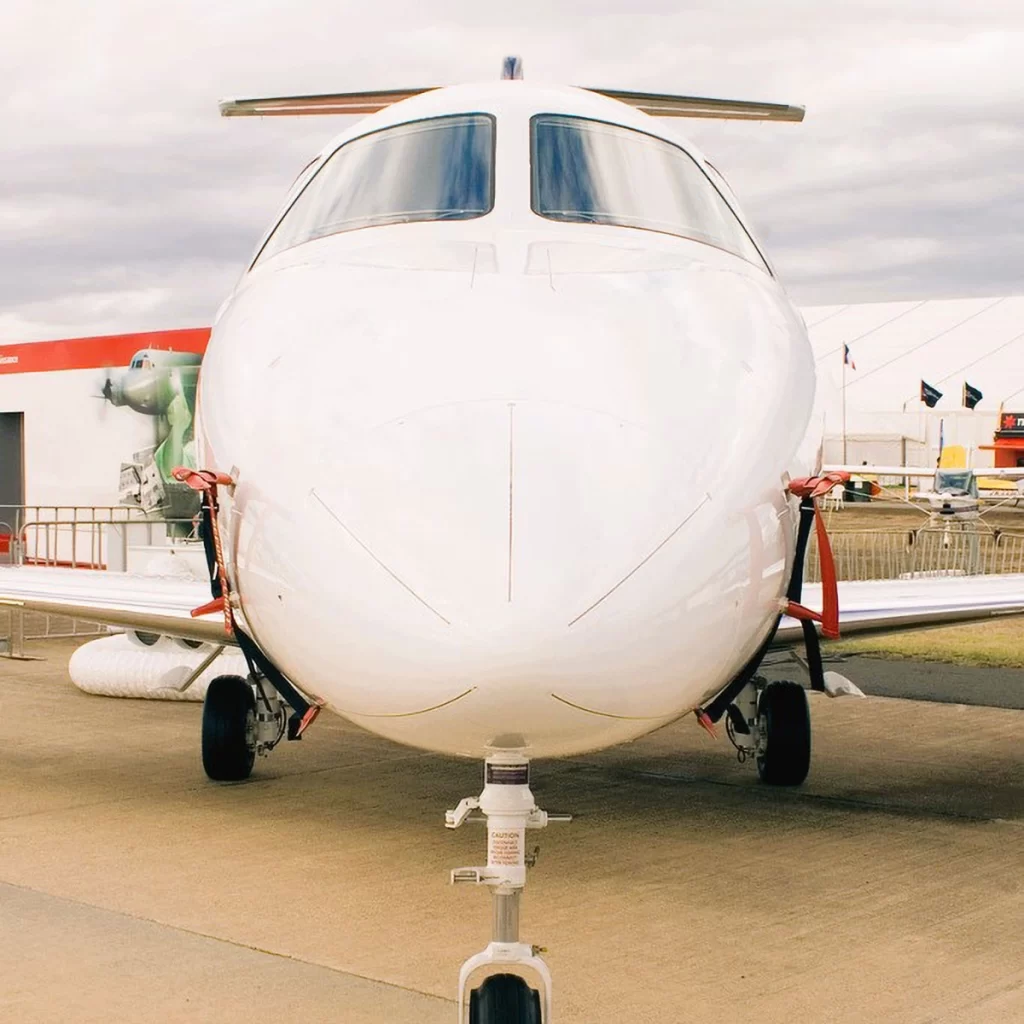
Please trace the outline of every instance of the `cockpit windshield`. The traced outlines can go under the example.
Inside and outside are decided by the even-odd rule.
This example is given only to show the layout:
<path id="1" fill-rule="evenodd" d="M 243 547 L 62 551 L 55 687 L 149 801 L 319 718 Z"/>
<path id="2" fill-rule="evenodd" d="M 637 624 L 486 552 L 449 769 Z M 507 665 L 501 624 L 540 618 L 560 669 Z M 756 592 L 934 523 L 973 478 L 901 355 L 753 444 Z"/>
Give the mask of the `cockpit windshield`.
<path id="1" fill-rule="evenodd" d="M 938 470 L 935 475 L 934 487 L 936 492 L 958 496 L 965 496 L 978 497 L 977 483 L 973 472 L 969 470 L 959 470 L 955 471 L 943 470 Z"/>
<path id="2" fill-rule="evenodd" d="M 422 221 L 463 220 L 483 216 L 493 208 L 494 174 L 494 119 L 487 114 L 469 114 L 426 119 L 388 128 L 352 140 L 339 147 L 320 168 L 291 205 L 257 256 L 257 264 L 290 247 L 324 236 L 370 226 Z"/>
<path id="3" fill-rule="evenodd" d="M 698 164 L 682 148 L 643 132 L 608 123 L 569 116 L 546 114 L 534 116 L 531 122 L 532 210 L 543 217 L 559 221 L 605 224 L 663 232 L 710 244 L 739 256 L 766 270 L 766 263 L 736 214 Z"/>

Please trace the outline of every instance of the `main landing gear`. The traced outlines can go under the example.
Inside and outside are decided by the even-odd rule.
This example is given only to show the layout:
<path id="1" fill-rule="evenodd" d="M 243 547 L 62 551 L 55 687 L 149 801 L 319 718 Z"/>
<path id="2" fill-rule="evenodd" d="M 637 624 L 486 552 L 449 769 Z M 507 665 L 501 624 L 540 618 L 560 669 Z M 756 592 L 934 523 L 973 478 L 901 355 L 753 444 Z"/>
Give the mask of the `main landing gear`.
<path id="1" fill-rule="evenodd" d="M 212 601 L 192 611 L 193 616 L 218 611 L 223 612 L 225 632 L 234 638 L 247 662 L 250 676 L 221 676 L 211 681 L 204 706 L 202 733 L 202 760 L 207 775 L 215 781 L 242 781 L 250 776 L 256 755 L 267 755 L 287 733 L 288 740 L 298 740 L 317 717 L 322 705 L 320 701 L 307 699 L 274 664 L 236 619 L 237 600 L 229 589 L 229 578 L 220 531 L 219 487 L 234 489 L 233 476 L 216 471 L 177 467 L 171 471 L 174 478 L 202 495 L 202 535 L 211 584 Z M 291 717 L 286 712 L 285 701 L 292 711 Z"/>
<path id="2" fill-rule="evenodd" d="M 218 781 L 242 781 L 250 776 L 257 754 L 264 756 L 277 745 L 286 732 L 286 708 L 277 693 L 265 679 L 255 681 L 235 675 L 224 675 L 213 679 L 208 688 L 203 709 L 202 734 L 202 757 L 204 769 L 209 778 Z"/>
<path id="3" fill-rule="evenodd" d="M 459 1024 L 551 1024 L 551 975 L 539 953 L 544 950 L 519 941 L 519 913 L 521 894 L 526 882 L 526 868 L 535 864 L 538 850 L 526 853 L 526 830 L 545 828 L 550 822 L 571 820 L 570 816 L 549 814 L 537 808 L 529 784 L 529 761 L 520 752 L 500 752 L 486 758 L 484 788 L 480 796 L 462 799 L 456 809 L 446 812 L 446 827 L 453 829 L 468 821 L 486 821 L 488 842 L 487 866 L 459 868 L 451 872 L 451 883 L 486 885 L 492 889 L 493 909 L 492 940 L 484 950 L 469 958 L 461 968 L 459 982 Z"/>
<path id="4" fill-rule="evenodd" d="M 805 780 L 809 771 L 811 748 L 811 726 L 807 697 L 802 685 L 791 681 L 766 682 L 763 678 L 756 676 L 747 683 L 727 709 L 727 732 L 741 763 L 751 757 L 755 758 L 760 779 L 769 785 L 798 786 Z"/>

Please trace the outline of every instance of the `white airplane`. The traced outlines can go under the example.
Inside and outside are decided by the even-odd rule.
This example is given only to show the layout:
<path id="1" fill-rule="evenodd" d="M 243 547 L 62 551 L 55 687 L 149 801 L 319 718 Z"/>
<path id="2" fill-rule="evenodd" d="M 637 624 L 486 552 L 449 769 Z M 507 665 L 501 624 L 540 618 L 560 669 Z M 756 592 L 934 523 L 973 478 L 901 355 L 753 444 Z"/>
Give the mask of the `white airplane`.
<path id="1" fill-rule="evenodd" d="M 599 749 L 644 735 L 693 711 L 705 727 L 727 715 L 729 735 L 768 784 L 802 783 L 811 758 L 808 701 L 797 682 L 766 684 L 755 672 L 769 645 L 806 641 L 815 689 L 836 692 L 822 674 L 811 605 L 820 603 L 823 629 L 880 629 L 1024 611 L 1022 577 L 847 585 L 840 616 L 835 586 L 801 594 L 803 548 L 814 521 L 814 498 L 839 478 L 819 478 L 822 425 L 808 334 L 724 179 L 697 149 L 651 115 L 801 120 L 801 107 L 531 85 L 510 60 L 504 81 L 450 88 L 227 102 L 221 110 L 234 114 L 366 113 L 303 171 L 216 321 L 200 378 L 196 434 L 201 472 L 179 472 L 204 495 L 211 583 L 32 568 L 0 569 L 0 600 L 211 645 L 239 644 L 251 673 L 211 683 L 203 715 L 203 763 L 213 779 L 243 779 L 284 735 L 297 739 L 323 706 L 392 741 L 484 761 L 484 789 L 446 814 L 449 828 L 480 812 L 488 825 L 487 864 L 453 871 L 453 881 L 488 885 L 495 902 L 493 941 L 462 966 L 458 1018 L 471 1024 L 531 1024 L 552 1019 L 547 966 L 519 936 L 518 909 L 527 867 L 525 832 L 551 822 L 529 790 L 529 762 Z"/>
<path id="2" fill-rule="evenodd" d="M 844 473 L 914 480 L 931 479 L 931 487 L 915 491 L 912 496 L 927 503 L 931 512 L 931 521 L 935 523 L 962 522 L 975 522 L 984 516 L 979 489 L 979 479 L 1017 482 L 1017 491 L 1001 497 L 1000 505 L 1010 501 L 1016 502 L 1020 494 L 1024 492 L 1024 469 L 1012 467 L 969 468 L 962 466 L 940 466 L 935 468 L 887 466 L 837 466 L 825 467 L 828 471 Z"/>

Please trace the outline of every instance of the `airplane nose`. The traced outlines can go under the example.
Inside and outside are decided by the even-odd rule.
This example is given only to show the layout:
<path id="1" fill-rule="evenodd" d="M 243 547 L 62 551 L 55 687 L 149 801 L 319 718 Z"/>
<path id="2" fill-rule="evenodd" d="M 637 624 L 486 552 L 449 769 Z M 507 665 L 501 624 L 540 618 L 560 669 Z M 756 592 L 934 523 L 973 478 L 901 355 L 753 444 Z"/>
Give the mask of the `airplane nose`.
<path id="1" fill-rule="evenodd" d="M 633 568 L 705 498 L 699 482 L 701 459 L 690 459 L 650 432 L 598 411 L 538 402 L 491 401 L 454 404 L 417 411 L 379 427 L 336 457 L 330 477 L 318 481 L 311 496 L 335 522 L 408 591 L 450 623 L 480 631 L 500 631 L 513 624 L 564 627 Z"/>
<path id="2" fill-rule="evenodd" d="M 316 472 L 300 482 L 303 513 L 297 521 L 275 515 L 273 502 L 250 501 L 245 518 L 252 531 L 239 545 L 243 609 L 258 638 L 286 674 L 301 681 L 343 715 L 400 741 L 475 756 L 499 735 L 523 736 L 536 755 L 586 749 L 638 735 L 684 711 L 687 692 L 701 694 L 734 653 L 737 614 L 748 584 L 751 524 L 734 514 L 718 529 L 730 459 L 712 439 L 693 452 L 616 416 L 572 405 L 532 401 L 471 401 L 424 408 L 339 440 L 333 453 L 324 445 Z"/>

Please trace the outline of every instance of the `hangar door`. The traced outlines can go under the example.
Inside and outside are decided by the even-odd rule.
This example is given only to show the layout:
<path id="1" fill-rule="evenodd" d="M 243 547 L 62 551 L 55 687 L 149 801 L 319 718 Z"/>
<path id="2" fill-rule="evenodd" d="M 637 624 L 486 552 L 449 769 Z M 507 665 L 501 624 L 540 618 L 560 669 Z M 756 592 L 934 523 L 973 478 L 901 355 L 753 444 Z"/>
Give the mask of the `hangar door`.
<path id="1" fill-rule="evenodd" d="M 24 504 L 23 430 L 24 424 L 23 412 L 15 413 L 0 413 L 0 521 L 11 521 L 13 509 L 8 506 L 19 506 Z M 8 531 L 0 525 L 0 534 Z"/>

